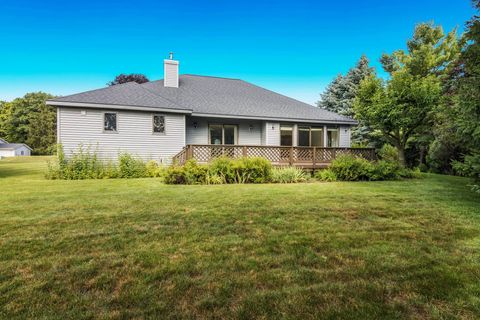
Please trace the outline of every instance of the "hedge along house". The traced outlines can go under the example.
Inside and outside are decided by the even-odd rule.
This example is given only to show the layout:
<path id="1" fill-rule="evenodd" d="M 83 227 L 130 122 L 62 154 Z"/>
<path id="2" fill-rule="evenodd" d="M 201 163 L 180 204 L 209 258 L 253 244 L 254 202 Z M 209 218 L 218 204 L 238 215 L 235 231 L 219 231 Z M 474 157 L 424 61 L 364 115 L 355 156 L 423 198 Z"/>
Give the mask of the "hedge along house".
<path id="1" fill-rule="evenodd" d="M 238 79 L 193 75 L 179 75 L 179 63 L 171 57 L 164 61 L 164 79 L 140 84 L 132 82 L 58 98 L 47 101 L 48 105 L 57 106 L 57 120 L 58 142 L 62 144 L 66 155 L 73 154 L 81 145 L 93 147 L 100 158 L 115 160 L 120 152 L 127 152 L 141 157 L 146 160 L 152 159 L 162 163 L 171 163 L 173 159 L 182 162 L 189 158 L 195 158 L 201 162 L 206 162 L 215 157 L 223 155 L 234 157 L 243 156 L 263 156 L 278 164 L 298 162 L 303 153 L 306 162 L 327 162 L 338 152 L 346 152 L 350 146 L 350 128 L 357 123 L 349 118 L 304 103 Z"/>

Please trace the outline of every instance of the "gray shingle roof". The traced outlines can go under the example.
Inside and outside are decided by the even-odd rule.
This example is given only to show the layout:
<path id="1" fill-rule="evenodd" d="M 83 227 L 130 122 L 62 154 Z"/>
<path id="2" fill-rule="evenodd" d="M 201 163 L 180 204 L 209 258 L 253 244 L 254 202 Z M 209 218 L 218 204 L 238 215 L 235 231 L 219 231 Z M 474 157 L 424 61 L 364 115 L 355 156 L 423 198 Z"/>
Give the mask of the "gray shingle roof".
<path id="1" fill-rule="evenodd" d="M 179 88 L 164 87 L 163 80 L 154 81 L 142 84 L 129 83 L 81 93 L 52 100 L 58 102 L 71 102 L 153 107 L 157 107 L 187 110 L 191 110 L 193 114 L 205 114 L 243 117 L 272 118 L 298 120 L 325 121 L 344 123 L 356 123 L 354 120 L 299 101 L 260 87 L 238 79 L 234 79 L 193 75 L 180 75 L 179 80 Z"/>
<path id="2" fill-rule="evenodd" d="M 99 89 L 71 95 L 57 98 L 48 101 L 61 102 L 103 104 L 107 104 L 127 106 L 152 107 L 156 107 L 176 109 L 181 109 L 185 110 L 186 108 L 176 105 L 171 101 L 151 92 L 135 82 L 130 82 L 121 84 Z"/>
<path id="3" fill-rule="evenodd" d="M 8 143 L 0 143 L 0 149 L 9 150 L 14 150 L 24 146 L 30 149 L 31 149 L 28 145 L 24 144 Z"/>

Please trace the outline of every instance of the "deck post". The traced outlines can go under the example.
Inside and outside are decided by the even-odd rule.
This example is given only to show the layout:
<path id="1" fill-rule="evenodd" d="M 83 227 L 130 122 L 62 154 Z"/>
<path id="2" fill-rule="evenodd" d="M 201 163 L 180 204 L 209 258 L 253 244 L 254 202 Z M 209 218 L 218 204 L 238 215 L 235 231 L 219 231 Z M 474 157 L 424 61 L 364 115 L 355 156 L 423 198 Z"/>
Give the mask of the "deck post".
<path id="1" fill-rule="evenodd" d="M 192 145 L 188 145 L 187 148 L 186 156 L 186 160 L 192 159 L 193 157 L 193 147 Z"/>
<path id="2" fill-rule="evenodd" d="M 290 147 L 289 158 L 289 163 L 291 167 L 293 164 L 293 151 L 294 151 L 293 147 Z"/>
<path id="3" fill-rule="evenodd" d="M 246 159 L 247 155 L 247 146 L 243 146 L 242 151 L 243 157 L 245 157 Z"/>
<path id="4" fill-rule="evenodd" d="M 312 162 L 313 169 L 317 168 L 316 167 L 316 147 L 313 147 L 312 156 L 313 157 Z"/>
<path id="5" fill-rule="evenodd" d="M 333 150 L 332 160 L 335 160 L 336 158 L 336 148 L 331 149 Z"/>

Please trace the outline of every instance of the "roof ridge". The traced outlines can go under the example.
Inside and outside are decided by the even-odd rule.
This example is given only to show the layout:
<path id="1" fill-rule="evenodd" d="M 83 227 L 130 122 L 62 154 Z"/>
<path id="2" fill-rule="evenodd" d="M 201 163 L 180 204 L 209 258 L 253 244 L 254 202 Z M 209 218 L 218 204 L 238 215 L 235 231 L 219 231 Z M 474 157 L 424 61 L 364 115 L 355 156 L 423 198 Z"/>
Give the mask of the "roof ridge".
<path id="1" fill-rule="evenodd" d="M 207 75 L 189 74 L 182 74 L 179 76 L 192 76 L 197 77 L 214 78 L 229 80 L 233 80 L 242 81 L 244 80 L 237 78 L 224 77 L 216 76 Z"/>

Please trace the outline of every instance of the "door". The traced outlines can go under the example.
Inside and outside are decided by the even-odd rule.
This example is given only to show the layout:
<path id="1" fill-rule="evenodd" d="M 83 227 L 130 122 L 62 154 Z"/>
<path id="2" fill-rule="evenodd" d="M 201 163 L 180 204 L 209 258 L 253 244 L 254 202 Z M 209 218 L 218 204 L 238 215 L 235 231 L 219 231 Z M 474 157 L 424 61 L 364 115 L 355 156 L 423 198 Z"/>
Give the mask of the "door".
<path id="1" fill-rule="evenodd" d="M 214 124 L 216 125 L 209 125 L 209 144 L 216 145 L 233 145 L 237 144 L 237 125 L 220 125 Z"/>

